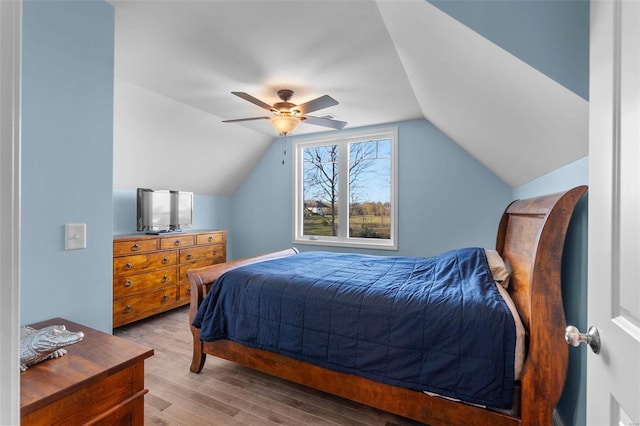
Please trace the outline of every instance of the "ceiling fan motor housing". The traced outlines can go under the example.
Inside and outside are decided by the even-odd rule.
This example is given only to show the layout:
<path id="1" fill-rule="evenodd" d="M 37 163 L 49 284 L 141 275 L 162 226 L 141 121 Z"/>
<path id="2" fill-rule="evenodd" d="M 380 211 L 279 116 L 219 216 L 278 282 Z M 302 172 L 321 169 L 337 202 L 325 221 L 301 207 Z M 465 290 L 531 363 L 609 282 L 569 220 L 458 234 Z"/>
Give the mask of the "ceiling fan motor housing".
<path id="1" fill-rule="evenodd" d="M 287 114 L 295 116 L 299 115 L 301 111 L 294 109 L 296 104 L 289 102 L 294 93 L 292 90 L 286 89 L 283 89 L 276 91 L 282 102 L 278 102 L 273 105 L 272 112 L 279 115 L 282 114 L 287 115 Z"/>
<path id="2" fill-rule="evenodd" d="M 289 101 L 292 97 L 294 93 L 292 90 L 288 89 L 281 89 L 277 91 L 277 94 L 281 100 L 282 99 L 285 102 Z"/>

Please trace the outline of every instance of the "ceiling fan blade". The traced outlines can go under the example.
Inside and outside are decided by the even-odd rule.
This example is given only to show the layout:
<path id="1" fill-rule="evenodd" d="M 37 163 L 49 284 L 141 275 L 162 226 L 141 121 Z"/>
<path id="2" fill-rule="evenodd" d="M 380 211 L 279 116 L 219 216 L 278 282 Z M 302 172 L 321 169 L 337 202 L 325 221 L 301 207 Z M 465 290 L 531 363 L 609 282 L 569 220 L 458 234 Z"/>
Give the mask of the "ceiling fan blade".
<path id="1" fill-rule="evenodd" d="M 302 104 L 296 106 L 294 109 L 299 111 L 303 115 L 307 113 L 315 111 L 333 106 L 338 105 L 337 101 L 331 97 L 327 95 L 322 96 Z"/>
<path id="2" fill-rule="evenodd" d="M 267 104 L 264 102 L 244 92 L 230 92 L 233 94 L 266 110 L 272 111 L 273 109 L 272 105 Z"/>
<path id="3" fill-rule="evenodd" d="M 310 116 L 306 115 L 305 118 L 304 123 L 316 125 L 338 129 L 343 129 L 347 124 L 347 122 L 325 118 L 319 117 Z"/>
<path id="4" fill-rule="evenodd" d="M 237 122 L 248 121 L 264 119 L 271 119 L 271 117 L 268 117 L 264 116 L 262 117 L 258 117 L 246 118 L 238 119 L 224 120 L 221 122 L 230 123 Z"/>

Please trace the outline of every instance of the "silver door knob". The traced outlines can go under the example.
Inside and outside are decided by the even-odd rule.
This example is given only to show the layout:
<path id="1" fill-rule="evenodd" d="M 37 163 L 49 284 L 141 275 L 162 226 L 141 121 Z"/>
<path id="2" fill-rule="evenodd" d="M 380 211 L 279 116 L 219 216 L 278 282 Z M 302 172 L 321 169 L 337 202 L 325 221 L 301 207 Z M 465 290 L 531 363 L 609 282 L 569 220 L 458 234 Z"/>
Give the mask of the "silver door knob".
<path id="1" fill-rule="evenodd" d="M 594 326 L 590 326 L 586 334 L 580 333 L 578 329 L 574 326 L 567 326 L 565 333 L 565 339 L 567 343 L 575 347 L 579 346 L 580 343 L 585 343 L 589 345 L 594 353 L 598 354 L 600 351 L 601 342 L 599 333 L 597 328 Z"/>

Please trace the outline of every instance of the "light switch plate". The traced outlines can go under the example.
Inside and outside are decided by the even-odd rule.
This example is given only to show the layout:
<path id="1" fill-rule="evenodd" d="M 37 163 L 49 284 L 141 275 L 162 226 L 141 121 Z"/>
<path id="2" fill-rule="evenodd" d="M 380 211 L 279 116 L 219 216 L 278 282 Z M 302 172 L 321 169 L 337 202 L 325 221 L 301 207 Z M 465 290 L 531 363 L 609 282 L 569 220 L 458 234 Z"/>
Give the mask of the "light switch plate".
<path id="1" fill-rule="evenodd" d="M 86 224 L 83 223 L 79 224 L 65 224 L 65 250 L 69 250 L 82 249 L 86 248 Z"/>

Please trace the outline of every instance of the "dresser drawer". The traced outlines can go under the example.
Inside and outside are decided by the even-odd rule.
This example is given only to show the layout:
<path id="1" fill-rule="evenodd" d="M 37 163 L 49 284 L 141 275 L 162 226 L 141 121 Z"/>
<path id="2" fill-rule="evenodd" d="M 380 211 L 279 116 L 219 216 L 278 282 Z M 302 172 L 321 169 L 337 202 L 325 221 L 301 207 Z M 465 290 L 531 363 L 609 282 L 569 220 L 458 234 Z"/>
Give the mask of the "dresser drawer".
<path id="1" fill-rule="evenodd" d="M 194 235 L 179 235 L 181 236 L 164 237 L 160 239 L 161 243 L 160 244 L 162 250 L 175 248 L 186 247 L 194 245 L 195 241 Z"/>
<path id="2" fill-rule="evenodd" d="M 214 244 L 214 243 L 218 244 L 223 243 L 224 240 L 223 233 L 219 232 L 208 233 L 198 234 L 196 240 L 196 244 L 199 245 Z"/>
<path id="3" fill-rule="evenodd" d="M 113 328 L 166 310 L 177 305 L 177 287 L 175 285 L 165 288 L 118 299 L 113 300 Z"/>
<path id="4" fill-rule="evenodd" d="M 113 272 L 114 276 L 120 276 L 126 274 L 139 273 L 149 269 L 164 268 L 177 265 L 177 253 L 176 249 L 171 251 L 167 251 L 154 253 L 126 256 L 114 258 L 113 265 Z"/>
<path id="5" fill-rule="evenodd" d="M 209 260 L 213 263 L 224 262 L 225 252 L 222 244 L 213 244 L 215 245 L 202 246 L 198 246 L 180 250 L 180 264 L 200 262 L 201 261 Z"/>
<path id="6" fill-rule="evenodd" d="M 185 283 L 187 284 L 180 284 L 179 287 L 179 303 L 182 304 L 187 304 L 190 302 L 191 294 L 191 288 L 189 283 Z"/>
<path id="7" fill-rule="evenodd" d="M 142 253 L 147 252 L 154 251 L 158 249 L 158 240 L 154 238 L 148 239 L 133 240 L 121 241 L 114 241 L 113 246 L 113 255 L 115 256 L 120 255 Z"/>
<path id="8" fill-rule="evenodd" d="M 177 272 L 175 267 L 168 269 L 164 269 L 152 272 L 138 274 L 134 274 L 113 278 L 113 298 L 117 298 L 126 296 L 145 291 L 159 288 L 174 284 L 176 284 L 176 280 Z"/>

